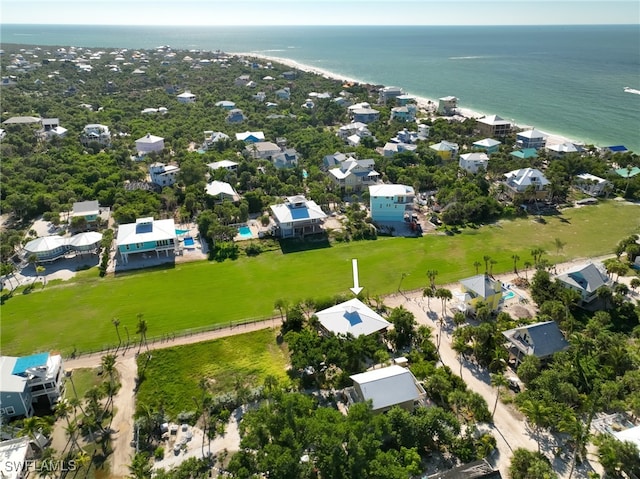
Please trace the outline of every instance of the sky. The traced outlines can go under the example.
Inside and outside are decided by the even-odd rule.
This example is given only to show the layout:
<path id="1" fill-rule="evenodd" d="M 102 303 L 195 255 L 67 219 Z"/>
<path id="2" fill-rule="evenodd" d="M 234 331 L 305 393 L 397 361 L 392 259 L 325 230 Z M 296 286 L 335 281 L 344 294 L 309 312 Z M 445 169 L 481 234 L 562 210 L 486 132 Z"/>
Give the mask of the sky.
<path id="1" fill-rule="evenodd" d="M 5 24 L 158 25 L 398 25 L 509 25 L 640 24 L 640 1 L 633 0 L 396 0 L 138 0 L 0 0 L 0 17 Z"/>

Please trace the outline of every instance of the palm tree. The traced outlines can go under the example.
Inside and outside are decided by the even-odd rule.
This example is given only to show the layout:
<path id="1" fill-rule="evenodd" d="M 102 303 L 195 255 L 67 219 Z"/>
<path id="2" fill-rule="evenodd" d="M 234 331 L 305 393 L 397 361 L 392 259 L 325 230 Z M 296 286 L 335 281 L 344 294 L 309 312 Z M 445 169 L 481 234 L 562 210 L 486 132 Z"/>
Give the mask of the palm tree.
<path id="1" fill-rule="evenodd" d="M 476 275 L 479 274 L 479 267 L 481 266 L 481 262 L 476 260 L 475 262 L 474 260 L 473 267 L 474 265 Z"/>
<path id="2" fill-rule="evenodd" d="M 491 257 L 488 255 L 484 255 L 483 258 L 485 265 L 485 274 L 489 274 L 489 262 L 491 261 Z"/>
<path id="3" fill-rule="evenodd" d="M 285 313 L 286 312 L 288 308 L 288 304 L 286 300 L 281 298 L 275 301 L 274 305 L 275 309 L 279 310 L 281 316 L 281 320 L 283 324 L 284 323 L 284 319 Z"/>
<path id="4" fill-rule="evenodd" d="M 520 406 L 521 411 L 525 414 L 529 423 L 533 425 L 535 433 L 538 450 L 538 454 L 541 452 L 540 439 L 540 430 L 542 427 L 546 427 L 549 422 L 550 415 L 552 411 L 550 407 L 546 406 L 541 400 L 531 399 L 526 399 Z"/>
<path id="5" fill-rule="evenodd" d="M 511 257 L 513 260 L 513 270 L 514 274 L 518 274 L 517 264 L 520 259 L 519 255 L 515 254 L 514 253 Z"/>
<path id="6" fill-rule="evenodd" d="M 146 346 L 148 352 L 148 345 L 146 342 L 146 335 L 148 327 L 146 322 L 143 318 L 143 313 L 138 313 L 137 316 L 138 321 L 137 325 L 136 334 L 140 334 L 140 340 L 138 353 L 140 352 L 143 342 L 144 342 Z"/>
<path id="7" fill-rule="evenodd" d="M 435 290 L 435 279 L 438 274 L 438 271 L 436 270 L 428 270 L 427 273 L 426 273 L 429 279 L 431 288 Z"/>
<path id="8" fill-rule="evenodd" d="M 491 375 L 491 383 L 496 389 L 496 396 L 494 405 L 492 413 L 492 418 L 494 417 L 498 402 L 500 396 L 501 388 L 508 386 L 508 382 L 506 378 L 503 373 L 495 373 Z"/>
<path id="9" fill-rule="evenodd" d="M 116 370 L 115 366 L 116 364 L 116 356 L 113 354 L 108 354 L 103 356 L 101 361 L 103 370 L 103 372 L 107 374 L 109 379 L 108 386 L 106 390 L 109 397 L 106 407 L 106 409 L 113 405 L 113 396 L 115 392 L 114 374 Z"/>
<path id="10" fill-rule="evenodd" d="M 37 439 L 37 434 L 44 434 L 44 429 L 46 425 L 42 418 L 33 416 L 33 417 L 26 418 L 24 419 L 22 428 L 19 433 L 20 436 L 25 436 L 29 437 L 39 450 L 42 452 L 41 446 L 39 445 L 40 443 Z"/>
<path id="11" fill-rule="evenodd" d="M 639 286 L 640 288 L 640 278 L 632 278 L 630 282 L 630 286 L 634 293 L 635 295 L 635 291 Z"/>
<path id="12" fill-rule="evenodd" d="M 435 297 L 441 299 L 442 305 L 442 318 L 444 319 L 446 316 L 446 307 L 447 301 L 451 300 L 453 296 L 451 291 L 449 289 L 445 288 L 438 288 L 435 292 Z"/>
<path id="13" fill-rule="evenodd" d="M 132 479 L 146 479 L 151 477 L 152 469 L 151 465 L 149 463 L 149 457 L 147 453 L 136 453 L 129 468 L 131 475 Z"/>
<path id="14" fill-rule="evenodd" d="M 114 325 L 118 338 L 119 342 L 117 350 L 118 349 L 119 349 L 121 345 L 122 342 L 121 337 L 119 331 L 120 320 L 118 318 L 114 317 L 113 319 L 112 317 L 112 324 Z"/>
<path id="15" fill-rule="evenodd" d="M 35 282 L 41 275 L 43 278 L 43 288 L 45 284 L 44 273 L 46 270 L 46 268 L 44 266 L 38 265 L 36 267 L 36 280 L 33 281 Z"/>
<path id="16" fill-rule="evenodd" d="M 423 290 L 423 297 L 427 298 L 427 306 L 430 310 L 430 299 L 434 297 L 435 295 L 435 290 L 430 286 Z"/>
<path id="17" fill-rule="evenodd" d="M 71 444 L 79 449 L 76 438 L 77 426 L 75 423 L 71 423 L 70 418 L 71 413 L 74 409 L 70 403 L 66 399 L 58 402 L 54 408 L 54 412 L 56 417 L 60 419 L 63 418 L 66 420 L 67 425 L 65 429 L 69 437 Z M 73 446 L 70 451 L 70 453 L 73 449 Z"/>
<path id="18" fill-rule="evenodd" d="M 605 312 L 609 309 L 611 301 L 613 297 L 613 293 L 611 289 L 607 285 L 603 285 L 596 290 L 596 294 L 599 299 L 603 301 Z"/>

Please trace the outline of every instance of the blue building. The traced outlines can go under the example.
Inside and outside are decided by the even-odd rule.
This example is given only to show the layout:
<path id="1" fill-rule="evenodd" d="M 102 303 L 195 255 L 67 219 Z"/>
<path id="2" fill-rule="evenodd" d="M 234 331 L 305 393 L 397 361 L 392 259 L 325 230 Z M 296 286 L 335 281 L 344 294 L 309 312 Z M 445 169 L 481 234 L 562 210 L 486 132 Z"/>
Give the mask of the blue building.
<path id="1" fill-rule="evenodd" d="M 124 264 L 128 264 L 128 258 L 130 254 L 139 253 L 143 255 L 154 253 L 156 254 L 156 258 L 160 258 L 160 252 L 164 252 L 167 259 L 171 253 L 179 254 L 179 248 L 174 219 L 155 220 L 151 217 L 137 219 L 136 223 L 124 224 L 119 226 L 116 242 L 119 252 Z"/>
<path id="2" fill-rule="evenodd" d="M 413 187 L 404 185 L 394 184 L 369 185 L 371 219 L 374 221 L 381 222 L 403 222 L 406 213 L 410 213 L 413 209 L 413 202 L 415 197 L 415 193 Z"/>

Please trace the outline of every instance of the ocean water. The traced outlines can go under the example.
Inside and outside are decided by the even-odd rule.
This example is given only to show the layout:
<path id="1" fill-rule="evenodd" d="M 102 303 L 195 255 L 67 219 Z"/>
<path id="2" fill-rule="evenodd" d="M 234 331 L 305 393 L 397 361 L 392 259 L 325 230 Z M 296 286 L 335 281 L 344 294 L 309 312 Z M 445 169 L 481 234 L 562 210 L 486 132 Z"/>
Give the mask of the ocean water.
<path id="1" fill-rule="evenodd" d="M 435 99 L 449 95 L 459 97 L 459 106 L 487 114 L 497 114 L 506 119 L 589 144 L 605 145 L 622 144 L 640 153 L 640 95 L 624 92 L 624 86 L 640 90 L 640 25 L 584 26 L 442 26 L 383 27 L 379 26 L 333 27 L 174 27 L 2 25 L 0 39 L 4 43 L 97 47 L 146 48 L 167 45 L 177 48 L 250 52 L 288 59 L 364 82 L 397 86 L 414 95 Z"/>

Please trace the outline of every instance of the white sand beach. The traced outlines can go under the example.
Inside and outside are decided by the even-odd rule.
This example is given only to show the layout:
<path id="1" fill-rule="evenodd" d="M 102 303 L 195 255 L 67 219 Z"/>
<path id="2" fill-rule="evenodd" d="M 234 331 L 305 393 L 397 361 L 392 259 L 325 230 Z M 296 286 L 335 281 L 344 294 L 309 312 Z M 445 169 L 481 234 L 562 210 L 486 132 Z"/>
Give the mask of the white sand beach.
<path id="1" fill-rule="evenodd" d="M 316 74 L 326 78 L 347 83 L 367 84 L 368 82 L 342 75 L 320 68 L 301 63 L 291 59 L 272 56 L 256 53 L 233 53 L 234 56 L 258 58 L 267 61 L 282 64 L 301 71 Z M 583 144 L 583 142 L 571 139 L 560 135 L 536 128 L 540 132 L 547 136 L 547 146 L 555 145 L 564 143 Z M 414 97 L 419 108 L 425 112 L 432 111 L 437 106 L 439 100 L 415 95 L 410 92 L 406 92 Z M 461 117 L 468 118 L 481 118 L 489 114 L 487 114 L 475 111 L 458 105 L 458 109 Z M 513 128 L 526 130 L 534 127 L 515 123 Z M 393 85 L 401 88 L 401 85 Z"/>

